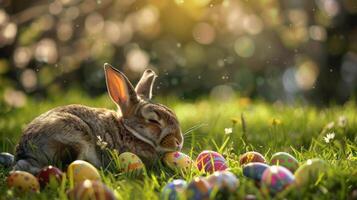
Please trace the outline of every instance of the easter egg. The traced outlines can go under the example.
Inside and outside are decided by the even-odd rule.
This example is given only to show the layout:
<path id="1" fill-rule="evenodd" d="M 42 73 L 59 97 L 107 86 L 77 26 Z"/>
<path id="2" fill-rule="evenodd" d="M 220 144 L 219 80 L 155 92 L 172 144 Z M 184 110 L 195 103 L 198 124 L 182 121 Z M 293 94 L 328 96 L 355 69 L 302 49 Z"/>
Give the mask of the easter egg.
<path id="1" fill-rule="evenodd" d="M 88 162 L 81 160 L 78 160 L 74 161 L 68 166 L 67 171 L 68 177 L 69 175 L 70 180 L 73 180 L 75 184 L 83 181 L 87 179 L 92 180 L 100 180 L 100 175 L 98 171 L 93 165 Z"/>
<path id="2" fill-rule="evenodd" d="M 88 180 L 86 180 L 78 184 L 71 190 L 67 193 L 69 199 L 74 200 L 114 200 L 116 199 L 112 191 L 105 185 L 99 181 L 95 181 L 86 179 Z"/>
<path id="3" fill-rule="evenodd" d="M 210 185 L 206 179 L 199 177 L 195 177 L 188 185 L 186 191 L 186 196 L 188 200 L 207 200 L 209 199 L 210 191 L 211 190 Z"/>
<path id="4" fill-rule="evenodd" d="M 21 171 L 12 171 L 7 178 L 7 184 L 9 188 L 14 188 L 19 191 L 23 192 L 27 192 L 31 191 L 36 192 L 40 190 L 39 182 L 38 181 L 35 176 L 27 172 Z"/>
<path id="5" fill-rule="evenodd" d="M 328 167 L 327 163 L 323 160 L 319 159 L 309 159 L 295 171 L 296 183 L 299 187 L 300 186 L 310 183 L 308 182 L 315 182 L 320 174 L 326 172 L 326 170 Z"/>
<path id="6" fill-rule="evenodd" d="M 140 171 L 144 169 L 144 165 L 140 158 L 136 155 L 130 152 L 125 152 L 119 155 L 120 167 L 120 171 L 127 172 L 136 172 Z"/>
<path id="7" fill-rule="evenodd" d="M 13 165 L 14 161 L 14 156 L 12 154 L 5 152 L 1 152 L 0 155 L 0 166 L 7 167 L 11 167 Z"/>
<path id="8" fill-rule="evenodd" d="M 219 171 L 215 172 L 206 178 L 209 183 L 211 188 L 211 192 L 210 197 L 214 197 L 214 199 L 229 199 L 230 195 L 238 189 L 239 182 L 236 176 L 232 173 L 228 171 Z"/>
<path id="9" fill-rule="evenodd" d="M 61 181 L 63 174 L 63 172 L 59 169 L 50 165 L 50 166 L 45 167 L 41 169 L 37 175 L 37 177 L 42 188 L 43 187 L 44 187 L 50 183 L 55 183 L 58 185 Z"/>
<path id="10" fill-rule="evenodd" d="M 275 194 L 283 190 L 294 182 L 295 178 L 293 174 L 287 169 L 285 167 L 279 166 L 271 166 L 265 170 L 262 176 L 261 183 L 263 187 L 266 187 L 271 194 Z"/>
<path id="11" fill-rule="evenodd" d="M 251 162 L 253 163 L 249 163 L 243 166 L 243 175 L 251 179 L 258 181 L 260 181 L 264 172 L 269 166 L 267 164 L 263 163 L 255 162 Z"/>
<path id="12" fill-rule="evenodd" d="M 174 170 L 184 170 L 189 169 L 192 165 L 193 162 L 191 158 L 187 155 L 183 153 L 179 152 L 169 152 L 171 153 L 166 153 L 163 159 L 164 159 L 165 164 L 170 168 Z"/>
<path id="13" fill-rule="evenodd" d="M 163 200 L 175 200 L 182 199 L 182 197 L 184 194 L 185 190 L 187 186 L 187 182 L 184 180 L 180 179 L 176 179 L 166 185 L 163 189 L 161 193 L 160 199 Z"/>
<path id="14" fill-rule="evenodd" d="M 247 152 L 240 156 L 240 157 L 239 161 L 241 166 L 246 164 L 248 163 L 255 162 L 266 163 L 266 160 L 263 155 L 259 153 L 254 151 L 249 151 L 251 152 Z"/>
<path id="15" fill-rule="evenodd" d="M 288 169 L 293 173 L 294 173 L 299 166 L 299 163 L 297 159 L 291 155 L 285 152 L 279 152 L 274 154 L 273 154 L 271 158 L 270 164 L 273 165 L 277 165 L 282 166 Z"/>
<path id="16" fill-rule="evenodd" d="M 196 160 L 196 165 L 199 170 L 203 170 L 206 172 L 212 173 L 216 171 L 222 171 L 227 169 L 228 168 L 227 163 L 224 157 L 220 154 L 216 152 L 212 151 L 202 151 L 198 156 Z"/>

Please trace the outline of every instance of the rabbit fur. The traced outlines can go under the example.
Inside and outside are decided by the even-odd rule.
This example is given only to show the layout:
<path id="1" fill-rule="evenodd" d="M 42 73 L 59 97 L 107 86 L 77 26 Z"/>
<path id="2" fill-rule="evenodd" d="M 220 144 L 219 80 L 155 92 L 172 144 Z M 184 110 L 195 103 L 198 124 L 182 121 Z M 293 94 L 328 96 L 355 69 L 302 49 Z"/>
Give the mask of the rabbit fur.
<path id="1" fill-rule="evenodd" d="M 14 170 L 22 170 L 35 174 L 43 167 L 49 165 L 53 165 L 64 168 L 73 161 L 78 159 L 85 160 L 97 167 L 105 167 L 109 165 L 111 160 L 107 150 L 116 150 L 120 153 L 128 151 L 137 155 L 148 165 L 152 164 L 159 159 L 161 154 L 182 149 L 183 139 L 178 120 L 174 112 L 165 106 L 160 104 L 150 102 L 152 95 L 152 89 L 156 74 L 150 69 L 146 70 L 135 89 L 125 75 L 108 64 L 104 64 L 104 68 L 108 92 L 111 98 L 118 107 L 118 111 L 101 108 L 93 108 L 82 105 L 69 105 L 55 108 L 39 116 L 29 123 L 24 130 L 16 149 Z"/>

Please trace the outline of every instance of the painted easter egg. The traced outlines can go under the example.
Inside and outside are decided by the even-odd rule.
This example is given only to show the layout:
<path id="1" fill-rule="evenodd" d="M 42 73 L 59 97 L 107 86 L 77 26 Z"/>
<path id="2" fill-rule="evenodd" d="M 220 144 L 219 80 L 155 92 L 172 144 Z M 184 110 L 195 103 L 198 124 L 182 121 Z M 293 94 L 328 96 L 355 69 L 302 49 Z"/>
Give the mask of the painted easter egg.
<path id="1" fill-rule="evenodd" d="M 269 165 L 265 164 L 266 163 L 253 162 L 251 163 L 249 163 L 243 166 L 243 175 L 251 179 L 258 181 L 260 181 L 264 172 L 268 167 L 269 169 Z"/>
<path id="2" fill-rule="evenodd" d="M 28 191 L 38 192 L 40 189 L 39 183 L 35 176 L 27 172 L 21 171 L 12 171 L 7 178 L 7 184 L 9 188 L 14 188 L 17 190 L 21 192 L 30 192 Z"/>
<path id="3" fill-rule="evenodd" d="M 254 162 L 266 163 L 266 160 L 263 155 L 259 153 L 254 151 L 249 151 L 251 152 L 247 152 L 240 156 L 240 157 L 239 161 L 241 166 L 242 166 L 249 163 Z"/>
<path id="4" fill-rule="evenodd" d="M 175 170 L 184 170 L 189 169 L 192 165 L 193 162 L 191 158 L 187 155 L 183 153 L 179 152 L 169 152 L 171 153 L 166 153 L 163 159 L 166 165 L 172 169 Z"/>
<path id="5" fill-rule="evenodd" d="M 67 169 L 67 173 L 71 181 L 72 179 L 75 184 L 83 181 L 87 179 L 92 180 L 101 180 L 100 175 L 98 171 L 93 165 L 88 162 L 81 160 L 78 160 L 74 161 L 69 165 Z"/>
<path id="6" fill-rule="evenodd" d="M 328 169 L 328 164 L 323 160 L 319 159 L 315 158 L 317 159 L 310 159 L 308 160 L 296 170 L 295 175 L 296 179 L 296 183 L 298 186 L 302 186 L 309 183 L 310 182 L 315 182 L 320 174 L 326 172 L 327 167 Z"/>
<path id="7" fill-rule="evenodd" d="M 161 193 L 160 199 L 163 200 L 175 200 L 182 199 L 184 195 L 185 190 L 187 186 L 187 182 L 184 180 L 180 179 L 176 179 L 166 185 L 163 189 Z"/>
<path id="8" fill-rule="evenodd" d="M 222 171 L 228 169 L 227 162 L 224 157 L 220 154 L 216 152 L 212 151 L 206 151 L 208 150 L 201 152 L 198 156 L 196 160 L 196 165 L 199 170 L 203 170 L 206 172 L 212 173 L 216 171 Z"/>
<path id="9" fill-rule="evenodd" d="M 279 152 L 272 155 L 270 163 L 271 165 L 275 165 L 282 166 L 288 169 L 293 173 L 296 171 L 299 166 L 299 163 L 297 159 L 291 155 L 285 152 Z"/>
<path id="10" fill-rule="evenodd" d="M 210 197 L 214 196 L 214 199 L 229 199 L 230 195 L 234 192 L 235 192 L 238 187 L 239 183 L 239 181 L 235 175 L 231 172 L 227 171 L 219 171 L 215 172 L 206 178 L 210 185 L 211 189 L 211 193 Z"/>
<path id="11" fill-rule="evenodd" d="M 285 167 L 279 166 L 272 166 L 267 169 L 264 172 L 262 176 L 261 183 L 263 187 L 266 187 L 271 194 L 275 194 L 283 190 L 293 183 L 295 179 L 294 175 L 287 169 Z"/>
<path id="12" fill-rule="evenodd" d="M 14 161 L 14 156 L 12 154 L 5 152 L 1 152 L 0 155 L 0 166 L 7 167 L 11 167 L 13 165 Z"/>
<path id="13" fill-rule="evenodd" d="M 50 165 L 50 166 L 45 167 L 41 169 L 39 173 L 37 175 L 38 180 L 42 188 L 43 187 L 44 187 L 50 183 L 56 185 L 58 185 L 61 181 L 63 174 L 63 172 L 59 169 Z"/>
<path id="14" fill-rule="evenodd" d="M 206 179 L 199 177 L 195 177 L 188 185 L 186 191 L 186 196 L 188 200 L 208 200 L 209 198 L 210 192 L 211 190 L 210 185 Z"/>
<path id="15" fill-rule="evenodd" d="M 104 184 L 99 181 L 87 180 L 84 181 L 78 184 L 71 190 L 67 193 L 69 199 L 74 200 L 115 200 L 116 198 L 111 190 Z"/>
<path id="16" fill-rule="evenodd" d="M 120 171 L 125 172 L 138 172 L 144 169 L 144 165 L 140 158 L 136 155 L 130 152 L 125 152 L 119 155 L 120 167 Z"/>

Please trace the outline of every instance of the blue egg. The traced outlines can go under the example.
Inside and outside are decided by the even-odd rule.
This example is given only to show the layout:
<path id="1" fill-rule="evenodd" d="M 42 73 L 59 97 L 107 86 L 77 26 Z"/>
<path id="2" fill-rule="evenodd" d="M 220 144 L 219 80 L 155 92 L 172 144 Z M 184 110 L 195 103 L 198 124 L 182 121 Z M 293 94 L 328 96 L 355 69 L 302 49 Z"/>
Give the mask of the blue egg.
<path id="1" fill-rule="evenodd" d="M 186 190 L 186 194 L 187 200 L 208 200 L 211 190 L 210 184 L 208 182 L 205 178 L 197 177 L 189 183 Z"/>
<path id="2" fill-rule="evenodd" d="M 243 171 L 243 175 L 251 179 L 253 179 L 257 181 L 260 181 L 264 172 L 269 166 L 267 164 L 256 162 L 252 162 L 254 163 L 249 163 L 245 165 L 244 164 Z"/>
<path id="3" fill-rule="evenodd" d="M 14 161 L 14 156 L 11 154 L 6 152 L 2 152 L 1 154 L 0 152 L 0 166 L 7 167 L 11 167 L 13 165 Z"/>
<path id="4" fill-rule="evenodd" d="M 176 179 L 166 185 L 163 189 L 161 193 L 160 199 L 163 200 L 175 200 L 180 199 L 180 196 L 182 196 L 187 186 L 187 182 L 184 180 L 180 179 Z"/>

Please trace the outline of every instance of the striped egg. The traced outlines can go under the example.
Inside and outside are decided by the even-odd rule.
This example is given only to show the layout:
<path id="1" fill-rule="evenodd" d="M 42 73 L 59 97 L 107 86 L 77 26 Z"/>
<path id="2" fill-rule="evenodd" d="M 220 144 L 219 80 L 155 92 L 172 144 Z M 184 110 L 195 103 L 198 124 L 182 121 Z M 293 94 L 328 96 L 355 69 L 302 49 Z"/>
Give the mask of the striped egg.
<path id="1" fill-rule="evenodd" d="M 186 194 L 187 200 L 208 200 L 210 195 L 210 191 L 211 191 L 210 185 L 206 179 L 199 177 L 197 177 L 189 183 L 186 190 Z"/>
<path id="2" fill-rule="evenodd" d="M 175 152 L 166 153 L 163 159 L 166 165 L 170 168 L 174 170 L 184 170 L 189 169 L 192 165 L 193 162 L 191 158 L 187 155 L 183 153 L 177 151 Z"/>
<path id="3" fill-rule="evenodd" d="M 40 190 L 40 186 L 38 181 L 35 176 L 27 172 L 21 171 L 12 171 L 7 178 L 7 184 L 9 188 L 13 188 L 18 191 L 21 192 L 28 192 L 32 191 L 33 192 L 37 192 Z"/>
<path id="4" fill-rule="evenodd" d="M 247 152 L 240 156 L 240 157 L 239 161 L 241 166 L 242 166 L 249 163 L 254 162 L 266 163 L 266 160 L 263 155 L 259 153 L 254 151 L 249 151 L 251 152 Z"/>
<path id="5" fill-rule="evenodd" d="M 214 151 L 210 151 L 206 150 L 206 151 L 201 152 L 198 156 L 196 160 L 196 165 L 199 170 L 204 170 L 205 172 L 212 173 L 216 171 L 222 171 L 228 169 L 227 162 L 224 157 L 220 154 Z"/>
<path id="6" fill-rule="evenodd" d="M 261 182 L 262 186 L 266 188 L 271 194 L 275 194 L 283 190 L 289 186 L 295 181 L 295 177 L 294 176 L 289 170 L 284 167 L 280 166 L 271 166 L 265 170 L 262 176 Z"/>
<path id="7" fill-rule="evenodd" d="M 74 200 L 114 200 L 116 199 L 112 191 L 104 184 L 99 181 L 87 180 L 84 181 L 78 184 L 71 190 L 67 193 L 69 199 Z"/>
<path id="8" fill-rule="evenodd" d="M 163 189 L 161 193 L 160 199 L 163 200 L 175 200 L 182 199 L 184 195 L 185 190 L 187 186 L 187 182 L 184 180 L 180 179 L 176 179 L 166 185 Z"/>
<path id="9" fill-rule="evenodd" d="M 247 177 L 256 181 L 260 181 L 264 172 L 269 166 L 267 164 L 256 162 L 252 162 L 254 163 L 249 163 L 243 166 L 243 175 Z"/>

